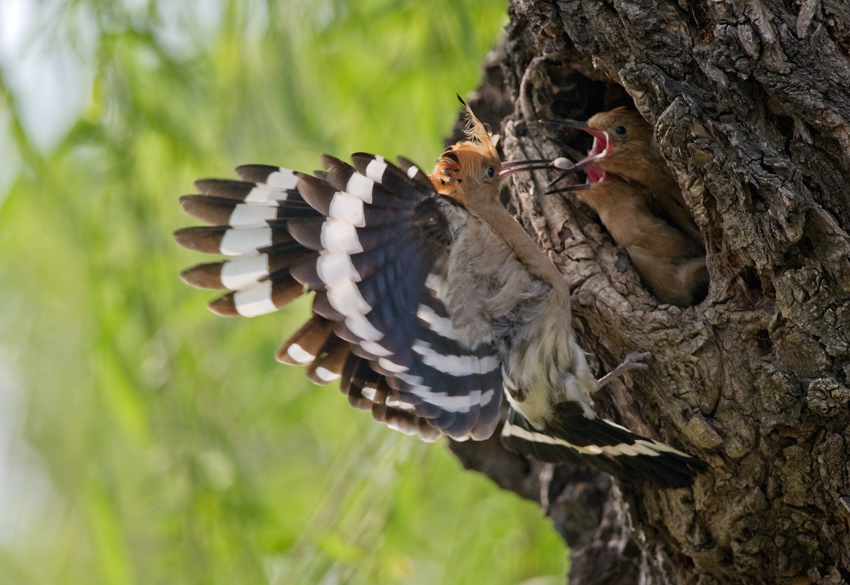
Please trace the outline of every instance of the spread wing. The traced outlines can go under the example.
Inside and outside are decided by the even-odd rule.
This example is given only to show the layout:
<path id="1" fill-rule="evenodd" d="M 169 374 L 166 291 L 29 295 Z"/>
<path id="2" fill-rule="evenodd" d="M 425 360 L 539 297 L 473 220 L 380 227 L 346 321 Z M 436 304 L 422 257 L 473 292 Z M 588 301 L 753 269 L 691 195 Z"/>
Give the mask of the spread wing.
<path id="1" fill-rule="evenodd" d="M 498 422 L 501 396 L 501 369 L 489 343 L 469 343 L 453 326 L 446 305 L 446 266 L 451 238 L 446 209 L 451 204 L 436 193 L 426 175 L 413 164 L 400 158 L 398 167 L 377 156 L 361 153 L 352 156 L 352 165 L 324 155 L 325 170 L 310 175 L 275 167 L 252 165 L 237 168 L 241 180 L 201 180 L 195 184 L 201 194 L 181 197 L 181 206 L 192 216 L 213 225 L 180 229 L 174 235 L 179 244 L 196 251 L 233 256 L 226 260 L 194 266 L 181 275 L 186 282 L 196 287 L 229 290 L 209 305 L 219 315 L 255 316 L 276 311 L 302 294 L 314 293 L 312 318 L 285 343 L 276 357 L 284 363 L 308 366 L 307 374 L 314 383 L 325 384 L 339 378 L 352 406 L 370 410 L 376 419 L 394 428 L 432 440 L 443 434 L 460 440 L 489 438 Z"/>

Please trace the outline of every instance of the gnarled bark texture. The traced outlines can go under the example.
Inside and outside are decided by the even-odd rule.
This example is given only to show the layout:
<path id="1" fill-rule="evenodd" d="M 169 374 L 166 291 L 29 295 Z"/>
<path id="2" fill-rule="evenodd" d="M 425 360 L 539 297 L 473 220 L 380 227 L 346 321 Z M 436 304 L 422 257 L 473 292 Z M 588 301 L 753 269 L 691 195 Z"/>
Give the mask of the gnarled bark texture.
<path id="1" fill-rule="evenodd" d="M 570 583 L 833 584 L 850 582 L 850 344 L 850 10 L 844 0 L 605 0 L 513 1 L 506 42 L 486 67 L 487 77 L 472 107 L 502 133 L 505 159 L 554 157 L 563 153 L 563 142 L 586 151 L 587 140 L 535 123 L 539 118 L 583 118 L 618 105 L 633 104 L 654 127 L 656 139 L 706 239 L 711 286 L 706 300 L 686 310 L 660 304 L 643 289 L 624 251 L 617 248 L 593 214 L 569 196 L 542 196 L 548 176 L 514 179 L 510 201 L 524 225 L 552 255 L 573 289 L 574 324 L 582 344 L 604 374 L 631 351 L 651 350 L 650 370 L 634 374 L 632 388 L 615 383 L 596 396 L 598 410 L 634 429 L 699 456 L 712 467 L 690 489 L 659 491 L 649 485 L 619 486 L 592 469 L 545 466 L 503 451 L 497 441 L 451 445 L 465 465 L 483 471 L 504 487 L 539 501 L 573 550 Z"/>

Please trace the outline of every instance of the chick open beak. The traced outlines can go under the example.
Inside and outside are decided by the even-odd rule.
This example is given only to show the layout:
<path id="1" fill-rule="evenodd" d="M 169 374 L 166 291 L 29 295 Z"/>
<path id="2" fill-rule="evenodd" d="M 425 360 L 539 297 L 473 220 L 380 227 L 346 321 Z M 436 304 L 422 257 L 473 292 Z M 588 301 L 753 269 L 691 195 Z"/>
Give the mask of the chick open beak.
<path id="1" fill-rule="evenodd" d="M 539 121 L 542 123 L 581 130 L 591 135 L 594 139 L 589 154 L 574 164 L 575 171 L 599 159 L 606 157 L 611 153 L 612 147 L 612 143 L 607 132 L 591 128 L 584 122 L 567 119 L 547 119 Z"/>

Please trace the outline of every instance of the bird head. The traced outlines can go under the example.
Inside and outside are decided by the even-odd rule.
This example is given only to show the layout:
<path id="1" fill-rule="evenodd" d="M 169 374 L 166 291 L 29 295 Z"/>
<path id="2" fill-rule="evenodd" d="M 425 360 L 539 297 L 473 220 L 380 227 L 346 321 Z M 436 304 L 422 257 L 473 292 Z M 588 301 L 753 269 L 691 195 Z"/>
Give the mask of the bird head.
<path id="1" fill-rule="evenodd" d="M 620 107 L 607 112 L 598 113 L 587 121 L 587 132 L 594 136 L 594 142 L 587 158 L 604 170 L 627 176 L 622 170 L 655 159 L 652 152 L 653 138 L 652 128 L 641 116 L 638 112 Z"/>
<path id="2" fill-rule="evenodd" d="M 569 289 L 564 285 L 562 276 L 549 257 L 545 255 L 518 222 L 507 211 L 500 201 L 501 184 L 506 175 L 522 171 L 556 167 L 553 160 L 529 160 L 502 162 L 496 150 L 496 138 L 490 134 L 465 103 L 461 100 L 467 120 L 466 139 L 451 146 L 444 151 L 429 177 L 437 192 L 460 203 L 472 214 L 489 226 L 493 232 L 531 273 L 551 284 L 561 297 L 569 299 Z"/>
<path id="3" fill-rule="evenodd" d="M 457 200 L 473 210 L 476 205 L 486 203 L 490 200 L 498 201 L 501 181 L 502 162 L 496 150 L 496 139 L 475 116 L 469 107 L 461 99 L 467 123 L 465 129 L 466 139 L 448 147 L 442 154 L 429 177 L 439 193 Z"/>
<path id="4" fill-rule="evenodd" d="M 621 107 L 596 114 L 585 123 L 573 120 L 545 120 L 546 123 L 579 129 L 591 135 L 594 139 L 590 150 L 587 155 L 576 163 L 573 170 L 583 169 L 591 182 L 603 181 L 607 179 L 605 172 L 610 172 L 629 178 L 636 169 L 657 161 L 659 156 L 654 150 L 654 145 L 652 128 L 641 116 L 638 112 Z"/>
<path id="5" fill-rule="evenodd" d="M 466 139 L 448 147 L 443 153 L 429 176 L 437 192 L 460 202 L 469 210 L 474 213 L 491 205 L 501 205 L 499 195 L 504 177 L 513 173 L 548 168 L 561 168 L 549 160 L 526 160 L 502 162 L 496 149 L 498 137 L 490 134 L 465 103 L 458 97 L 463 107 L 467 123 L 465 129 Z M 555 159 L 561 164 L 565 164 L 567 159 Z"/>

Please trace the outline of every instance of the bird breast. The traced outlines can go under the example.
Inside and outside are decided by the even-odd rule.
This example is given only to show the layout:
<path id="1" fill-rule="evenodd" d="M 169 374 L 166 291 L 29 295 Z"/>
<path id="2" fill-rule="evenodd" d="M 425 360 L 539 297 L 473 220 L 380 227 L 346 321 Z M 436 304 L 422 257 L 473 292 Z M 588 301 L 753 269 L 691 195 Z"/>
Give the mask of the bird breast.
<path id="1" fill-rule="evenodd" d="M 456 231 L 448 262 L 448 309 L 454 325 L 471 345 L 486 340 L 492 343 L 503 368 L 504 383 L 512 401 L 534 426 L 541 426 L 551 412 L 551 404 L 565 400 L 574 400 L 590 405 L 590 393 L 596 389 L 595 380 L 574 338 L 569 304 L 561 303 L 550 285 L 531 275 L 487 225 L 473 216 L 468 216 L 466 223 Z"/>

